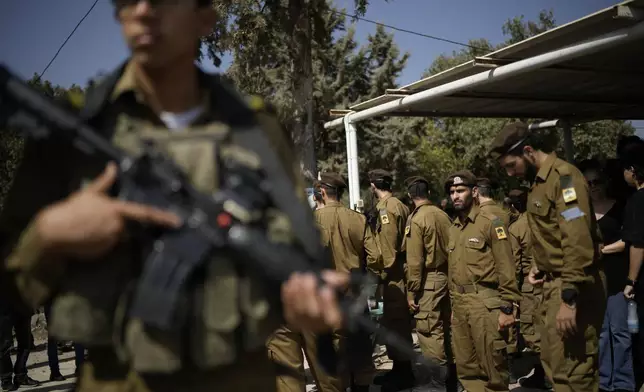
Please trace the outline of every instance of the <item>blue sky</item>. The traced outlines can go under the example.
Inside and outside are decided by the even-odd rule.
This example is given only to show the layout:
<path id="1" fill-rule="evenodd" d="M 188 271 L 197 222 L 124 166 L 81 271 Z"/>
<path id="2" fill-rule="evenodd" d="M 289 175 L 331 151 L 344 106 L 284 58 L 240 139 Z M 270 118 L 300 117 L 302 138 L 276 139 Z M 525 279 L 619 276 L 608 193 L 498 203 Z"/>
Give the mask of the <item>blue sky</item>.
<path id="1" fill-rule="evenodd" d="M 392 0 L 372 0 L 366 18 L 407 29 L 463 42 L 471 38 L 487 38 L 496 44 L 504 40 L 501 27 L 506 19 L 522 14 L 529 18 L 535 18 L 541 9 L 553 9 L 558 24 L 566 23 L 617 3 L 609 0 Z M 25 78 L 42 71 L 67 36 L 92 4 L 93 0 L 1 0 L 0 6 L 0 62 L 7 64 Z M 84 85 L 89 78 L 102 71 L 108 71 L 118 65 L 127 55 L 127 50 L 120 37 L 119 27 L 114 18 L 110 0 L 99 0 L 98 4 L 72 37 L 43 78 L 67 87 L 73 83 Z M 404 84 L 417 80 L 437 55 L 460 49 L 455 45 L 400 32 L 394 32 L 396 40 L 402 51 L 408 51 L 411 55 L 407 68 L 401 76 L 399 82 Z M 362 40 L 376 28 L 373 24 L 357 22 L 357 39 Z M 353 0 L 335 0 L 337 4 L 352 11 Z M 203 67 L 214 72 L 215 67 L 207 61 Z"/>

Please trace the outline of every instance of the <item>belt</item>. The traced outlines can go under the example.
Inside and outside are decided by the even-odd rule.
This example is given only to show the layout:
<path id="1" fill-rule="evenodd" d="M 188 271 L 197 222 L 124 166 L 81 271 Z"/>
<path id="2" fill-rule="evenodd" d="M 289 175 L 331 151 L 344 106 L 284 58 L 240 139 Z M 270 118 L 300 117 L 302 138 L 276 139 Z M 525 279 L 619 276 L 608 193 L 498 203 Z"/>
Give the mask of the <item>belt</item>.
<path id="1" fill-rule="evenodd" d="M 453 287 L 456 292 L 460 294 L 465 294 L 478 293 L 481 289 L 488 290 L 497 290 L 498 286 L 494 284 L 478 283 L 479 284 L 458 285 L 454 283 Z"/>
<path id="2" fill-rule="evenodd" d="M 559 278 L 561 278 L 562 274 L 561 272 L 557 271 L 553 272 L 545 272 L 544 274 L 544 278 L 546 281 L 550 281 Z M 586 267 L 583 268 L 585 275 L 592 275 L 596 274 L 599 270 L 598 265 L 594 264 L 592 266 Z"/>

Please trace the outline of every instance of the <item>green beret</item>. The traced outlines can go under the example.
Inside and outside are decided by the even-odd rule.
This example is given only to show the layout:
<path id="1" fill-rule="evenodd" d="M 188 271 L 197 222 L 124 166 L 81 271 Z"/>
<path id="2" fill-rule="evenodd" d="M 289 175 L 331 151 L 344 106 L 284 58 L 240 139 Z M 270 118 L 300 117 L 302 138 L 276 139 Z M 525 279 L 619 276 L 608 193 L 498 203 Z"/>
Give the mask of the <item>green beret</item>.
<path id="1" fill-rule="evenodd" d="M 462 170 L 454 173 L 449 176 L 445 182 L 445 189 L 449 194 L 449 188 L 460 185 L 472 187 L 477 186 L 477 179 L 475 175 L 471 172 L 466 170 Z"/>
<path id="2" fill-rule="evenodd" d="M 530 132 L 527 124 L 522 122 L 516 122 L 505 125 L 490 145 L 489 154 L 492 158 L 497 159 L 509 153 L 521 144 L 528 137 Z"/>
<path id="3" fill-rule="evenodd" d="M 370 182 L 381 180 L 388 182 L 393 182 L 393 177 L 392 173 L 382 169 L 374 169 L 368 173 L 368 175 Z"/>
<path id="4" fill-rule="evenodd" d="M 326 186 L 337 189 L 346 188 L 347 184 L 346 183 L 340 174 L 331 172 L 320 173 L 320 179 L 319 181 L 321 185 Z"/>
<path id="5" fill-rule="evenodd" d="M 413 176 L 406 179 L 405 182 L 406 187 L 408 188 L 415 184 L 415 183 L 422 182 L 428 185 L 429 185 L 429 183 L 424 177 L 418 176 Z"/>

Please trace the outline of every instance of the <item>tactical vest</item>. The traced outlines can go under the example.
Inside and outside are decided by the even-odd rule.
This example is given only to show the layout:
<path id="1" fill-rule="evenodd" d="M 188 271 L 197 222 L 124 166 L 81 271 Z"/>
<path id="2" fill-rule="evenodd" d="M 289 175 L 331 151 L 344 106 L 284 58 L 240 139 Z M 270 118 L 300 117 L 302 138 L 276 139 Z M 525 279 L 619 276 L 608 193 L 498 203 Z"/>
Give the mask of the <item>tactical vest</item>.
<path id="1" fill-rule="evenodd" d="M 132 238 L 125 238 L 105 259 L 94 261 L 75 261 L 69 263 L 58 293 L 53 301 L 50 333 L 58 338 L 82 343 L 89 347 L 112 346 L 124 363 L 137 372 L 170 373 L 185 368 L 209 369 L 233 363 L 241 352 L 263 350 L 267 336 L 281 323 L 276 305 L 267 294 L 265 284 L 235 262 L 235 255 L 222 251 L 212 255 L 212 261 L 206 264 L 191 278 L 190 287 L 181 301 L 190 315 L 185 329 L 174 332 L 164 332 L 144 325 L 138 320 L 128 319 L 126 315 L 144 260 L 146 247 Z M 238 160 L 256 159 L 253 153 L 232 143 L 231 125 L 224 122 L 189 128 L 180 133 L 154 127 L 123 114 L 117 115 L 115 121 L 105 122 L 101 116 L 106 100 L 120 76 L 122 68 L 88 94 L 84 114 L 88 122 L 99 129 L 119 147 L 136 155 L 143 143 L 151 142 L 183 169 L 196 188 L 203 192 L 215 192 L 220 185 L 216 152 Z M 84 178 L 93 178 L 103 169 L 104 162 L 95 162 L 85 159 L 75 170 L 75 178 L 69 189 L 79 189 Z M 287 241 L 290 228 L 278 217 L 272 227 L 276 238 L 282 233 L 282 240 Z M 236 100 L 218 100 L 222 105 L 244 105 Z"/>

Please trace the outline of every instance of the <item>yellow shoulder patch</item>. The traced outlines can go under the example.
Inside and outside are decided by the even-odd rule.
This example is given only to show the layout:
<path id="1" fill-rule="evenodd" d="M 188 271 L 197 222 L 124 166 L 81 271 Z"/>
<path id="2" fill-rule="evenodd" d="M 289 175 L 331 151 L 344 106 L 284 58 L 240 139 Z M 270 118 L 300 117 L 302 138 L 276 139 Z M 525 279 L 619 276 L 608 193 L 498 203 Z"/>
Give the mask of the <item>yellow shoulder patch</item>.
<path id="1" fill-rule="evenodd" d="M 381 222 L 384 226 L 384 224 L 388 224 L 390 223 L 386 209 L 381 209 L 379 212 Z"/>
<path id="2" fill-rule="evenodd" d="M 562 175 L 560 178 L 560 184 L 561 186 L 563 199 L 566 204 L 574 202 L 577 200 L 577 196 L 575 188 L 573 184 L 572 176 L 568 175 Z"/>
<path id="3" fill-rule="evenodd" d="M 410 226 L 406 226 L 405 229 L 405 236 L 409 235 L 410 233 Z"/>
<path id="4" fill-rule="evenodd" d="M 259 96 L 255 95 L 252 95 L 247 97 L 247 102 L 251 109 L 255 111 L 260 111 L 265 109 L 265 103 L 263 99 Z"/>
<path id="5" fill-rule="evenodd" d="M 495 217 L 492 222 L 495 232 L 496 236 L 498 240 L 502 240 L 507 239 L 507 234 L 504 226 L 502 221 L 498 218 Z"/>
<path id="6" fill-rule="evenodd" d="M 498 239 L 500 240 L 507 239 L 507 235 L 504 228 L 502 227 L 495 227 L 495 231 L 497 238 Z"/>
<path id="7" fill-rule="evenodd" d="M 68 92 L 67 95 L 67 99 L 70 104 L 76 109 L 82 109 L 84 106 L 85 102 L 85 98 L 83 93 L 81 92 L 77 92 L 73 91 L 75 92 Z"/>

